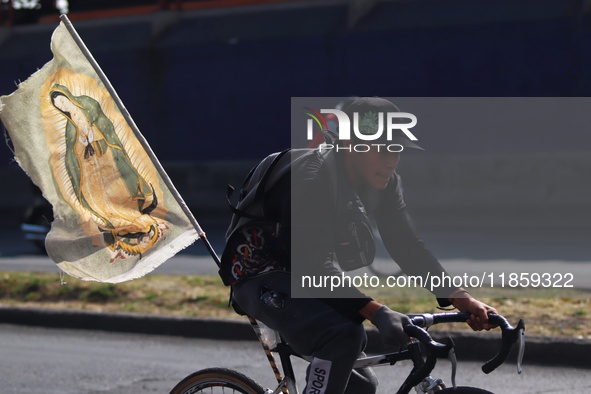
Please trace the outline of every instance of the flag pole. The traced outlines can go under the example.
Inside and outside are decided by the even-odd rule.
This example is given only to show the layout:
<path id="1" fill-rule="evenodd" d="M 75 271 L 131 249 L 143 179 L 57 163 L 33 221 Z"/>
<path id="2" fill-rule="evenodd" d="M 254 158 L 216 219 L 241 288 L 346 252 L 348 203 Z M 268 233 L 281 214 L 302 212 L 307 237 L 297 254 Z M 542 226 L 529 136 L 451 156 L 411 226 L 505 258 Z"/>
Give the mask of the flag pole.
<path id="1" fill-rule="evenodd" d="M 221 267 L 221 263 L 219 258 L 196 219 L 178 192 L 164 169 L 152 150 L 144 136 L 141 133 L 110 82 L 76 31 L 66 14 L 61 14 L 60 18 L 76 43 L 95 71 L 96 72 L 115 102 L 123 116 L 152 161 L 161 177 L 173 196 L 196 230 L 200 238 L 204 243 L 208 251 L 218 266 Z"/>

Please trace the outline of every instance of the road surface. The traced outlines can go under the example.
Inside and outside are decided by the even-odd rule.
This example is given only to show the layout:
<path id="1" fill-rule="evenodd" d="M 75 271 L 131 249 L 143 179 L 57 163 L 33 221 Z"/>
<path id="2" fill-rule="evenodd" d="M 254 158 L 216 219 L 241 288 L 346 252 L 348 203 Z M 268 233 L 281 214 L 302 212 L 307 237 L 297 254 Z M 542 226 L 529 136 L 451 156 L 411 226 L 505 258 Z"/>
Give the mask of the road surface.
<path id="1" fill-rule="evenodd" d="M 87 330 L 48 329 L 7 325 L 0 325 L 0 378 L 2 394 L 105 394 L 168 393 L 173 386 L 185 376 L 198 369 L 214 366 L 222 366 L 239 370 L 253 378 L 264 386 L 273 385 L 273 378 L 260 345 L 254 341 L 239 342 L 130 334 L 111 333 Z M 515 365 L 505 365 L 489 375 L 482 374 L 479 363 L 459 360 L 457 382 L 461 385 L 475 385 L 504 394 L 561 394 L 571 392 L 590 392 L 589 370 L 569 368 L 554 368 L 525 365 L 523 374 L 517 375 Z M 393 393 L 410 369 L 410 363 L 400 363 L 393 367 L 375 368 L 381 383 L 378 393 Z M 450 382 L 449 362 L 441 361 L 433 375 Z M 306 363 L 298 362 L 295 369 L 298 376 L 304 377 Z"/>

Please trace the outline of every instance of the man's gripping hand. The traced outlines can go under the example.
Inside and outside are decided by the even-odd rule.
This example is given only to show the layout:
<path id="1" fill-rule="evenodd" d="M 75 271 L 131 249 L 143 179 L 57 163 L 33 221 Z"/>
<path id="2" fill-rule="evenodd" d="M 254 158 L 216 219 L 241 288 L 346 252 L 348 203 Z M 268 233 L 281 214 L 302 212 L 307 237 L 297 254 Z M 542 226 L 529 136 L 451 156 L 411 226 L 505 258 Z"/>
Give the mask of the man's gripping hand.
<path id="1" fill-rule="evenodd" d="M 386 306 L 379 304 L 373 300 L 360 311 L 360 314 L 369 320 L 375 325 L 379 332 L 380 337 L 384 344 L 394 346 L 398 346 L 405 345 L 408 341 L 408 337 L 403 328 L 406 325 L 412 324 L 410 319 L 408 316 L 392 310 Z"/>
<path id="2" fill-rule="evenodd" d="M 488 322 L 488 313 L 498 314 L 496 309 L 480 301 L 473 298 L 466 290 L 460 288 L 453 292 L 449 299 L 453 306 L 462 312 L 466 312 L 471 314 L 470 318 L 466 323 L 475 331 L 484 330 L 489 330 L 496 327 Z"/>
<path id="3" fill-rule="evenodd" d="M 388 345 L 397 346 L 405 345 L 408 341 L 408 336 L 404 331 L 403 327 L 406 325 L 411 324 L 411 322 L 408 316 L 392 310 L 385 306 L 381 306 L 375 313 L 371 322 L 378 328 L 380 336 L 384 344 Z"/>

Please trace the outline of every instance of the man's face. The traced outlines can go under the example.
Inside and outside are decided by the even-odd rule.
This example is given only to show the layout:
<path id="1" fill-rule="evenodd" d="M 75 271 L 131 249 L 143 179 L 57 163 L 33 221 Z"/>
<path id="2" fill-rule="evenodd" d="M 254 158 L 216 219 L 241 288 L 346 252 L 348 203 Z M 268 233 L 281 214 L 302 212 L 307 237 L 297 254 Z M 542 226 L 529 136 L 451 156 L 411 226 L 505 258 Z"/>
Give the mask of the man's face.
<path id="1" fill-rule="evenodd" d="M 372 147 L 368 152 L 345 152 L 345 165 L 348 177 L 354 188 L 358 188 L 364 185 L 366 185 L 378 190 L 382 190 L 386 188 L 391 177 L 398 165 L 400 158 L 400 152 L 389 152 L 383 148 L 378 151 L 378 147 Z"/>

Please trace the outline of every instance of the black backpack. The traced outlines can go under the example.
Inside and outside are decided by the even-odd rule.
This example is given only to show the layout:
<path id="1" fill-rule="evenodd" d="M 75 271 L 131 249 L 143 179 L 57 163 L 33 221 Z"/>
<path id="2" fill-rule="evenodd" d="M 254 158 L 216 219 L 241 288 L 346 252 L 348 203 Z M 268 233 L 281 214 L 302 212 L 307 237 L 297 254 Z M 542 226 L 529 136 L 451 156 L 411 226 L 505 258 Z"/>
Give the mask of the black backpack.
<path id="1" fill-rule="evenodd" d="M 234 283 L 242 276 L 247 276 L 254 270 L 259 271 L 272 268 L 278 269 L 277 255 L 288 259 L 289 251 L 278 250 L 282 247 L 276 241 L 278 234 L 277 223 L 268 217 L 265 212 L 265 194 L 282 179 L 290 174 L 292 164 L 314 151 L 307 149 L 288 149 L 268 156 L 257 165 L 253 167 L 243 182 L 236 206 L 231 205 L 230 197 L 236 189 L 229 184 L 227 191 L 227 200 L 233 215 L 225 236 L 226 243 L 221 258 L 221 266 L 219 273 L 225 285 L 230 285 Z"/>
<path id="2" fill-rule="evenodd" d="M 284 246 L 277 240 L 280 230 L 277 223 L 268 217 L 265 212 L 265 194 L 284 177 L 290 175 L 292 167 L 304 162 L 311 155 L 321 155 L 321 160 L 327 164 L 328 178 L 334 182 L 329 186 L 332 190 L 337 221 L 337 233 L 339 249 L 337 253 L 341 268 L 346 271 L 359 268 L 372 263 L 375 252 L 370 225 L 361 203 L 352 192 L 339 187 L 335 153 L 331 150 L 320 151 L 315 149 L 288 149 L 268 156 L 251 170 L 244 181 L 235 207 L 230 203 L 230 198 L 235 189 L 228 185 L 227 198 L 233 215 L 225 237 L 226 244 L 222 254 L 219 273 L 225 285 L 232 285 L 241 277 L 274 269 L 280 269 L 289 265 L 284 261 L 277 261 L 279 257 L 284 260 L 290 259 L 290 250 L 283 250 Z M 351 209 L 352 201 L 357 209 Z"/>

